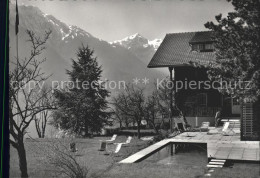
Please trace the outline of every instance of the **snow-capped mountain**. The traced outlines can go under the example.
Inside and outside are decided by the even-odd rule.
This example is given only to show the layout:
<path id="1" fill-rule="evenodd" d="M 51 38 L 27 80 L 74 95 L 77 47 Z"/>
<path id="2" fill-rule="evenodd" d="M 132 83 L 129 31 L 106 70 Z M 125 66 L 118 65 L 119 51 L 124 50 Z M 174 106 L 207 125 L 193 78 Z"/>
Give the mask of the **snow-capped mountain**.
<path id="1" fill-rule="evenodd" d="M 157 50 L 160 45 L 162 41 L 162 39 L 153 39 L 155 40 L 148 41 L 149 45 L 151 45 Z"/>
<path id="2" fill-rule="evenodd" d="M 151 41 L 145 38 L 138 33 L 137 33 L 130 36 L 126 37 L 121 40 L 117 40 L 112 42 L 110 42 L 110 44 L 115 45 L 120 45 L 128 49 L 135 48 L 144 48 L 153 47 L 155 51 L 156 50 L 157 50 L 162 41 L 161 39 L 157 39 L 151 40 Z"/>
<path id="3" fill-rule="evenodd" d="M 160 45 L 162 41 L 161 39 L 157 39 L 151 40 L 151 41 L 140 35 L 140 34 L 137 33 L 130 36 L 126 37 L 121 40 L 117 40 L 109 43 L 115 47 L 120 46 L 125 48 L 132 52 L 134 54 L 143 62 L 147 65 L 157 49 Z"/>
<path id="4" fill-rule="evenodd" d="M 44 55 L 47 59 L 42 69 L 48 74 L 52 74 L 52 80 L 66 80 L 67 76 L 65 70 L 70 68 L 72 58 L 75 59 L 77 50 L 82 44 L 87 45 L 92 49 L 94 49 L 94 53 L 103 69 L 103 78 L 116 81 L 126 81 L 126 83 L 131 83 L 135 77 L 140 78 L 149 77 L 151 81 L 155 78 L 160 78 L 164 75 L 155 70 L 148 69 L 146 64 L 143 61 L 152 56 L 146 57 L 142 57 L 144 47 L 138 49 L 138 43 L 148 44 L 148 48 L 153 49 L 153 46 L 149 45 L 147 40 L 139 35 L 133 37 L 131 42 L 132 50 L 130 50 L 121 45 L 111 44 L 92 35 L 79 27 L 65 24 L 51 15 L 44 14 L 43 12 L 36 7 L 30 6 L 19 6 L 19 15 L 20 19 L 19 30 L 19 57 L 26 57 L 30 51 L 30 45 L 27 41 L 29 36 L 25 32 L 27 28 L 33 31 L 39 36 L 43 36 L 46 30 L 51 30 L 52 32 L 50 39 L 48 41 Z M 16 45 L 14 28 L 15 20 L 15 6 L 10 3 L 10 16 L 9 20 L 10 24 L 10 55 L 11 59 L 15 57 L 15 53 Z M 140 54 L 136 52 L 141 49 Z"/>
<path id="5" fill-rule="evenodd" d="M 65 41 L 66 42 L 68 42 L 69 38 L 74 39 L 74 37 L 80 36 L 82 37 L 86 36 L 88 37 L 92 37 L 92 35 L 81 29 L 76 26 L 67 25 L 58 20 L 54 17 L 52 15 L 44 14 L 44 17 L 48 20 L 46 21 L 50 22 L 60 30 L 62 37 L 61 35 L 61 39 Z"/>
<path id="6" fill-rule="evenodd" d="M 116 82 L 121 81 L 125 81 L 126 84 L 133 83 L 133 79 L 137 78 L 140 81 L 145 77 L 149 79 L 150 83 L 145 86 L 140 82 L 141 86 L 147 88 L 146 92 L 151 92 L 154 86 L 153 81 L 157 78 L 163 78 L 164 75 L 156 70 L 148 69 L 146 63 L 142 62 L 143 60 L 151 57 L 144 56 L 146 57 L 141 57 L 144 53 L 137 55 L 132 51 L 120 45 L 111 44 L 92 35 L 79 27 L 65 24 L 51 15 L 44 14 L 42 11 L 35 7 L 31 6 L 19 6 L 19 31 L 18 35 L 19 43 L 19 58 L 21 59 L 29 56 L 31 48 L 26 31 L 28 29 L 33 31 L 37 36 L 42 37 L 47 29 L 52 31 L 50 38 L 46 44 L 46 49 L 41 57 L 46 58 L 46 61 L 41 65 L 42 70 L 47 75 L 52 74 L 51 78 L 49 78 L 49 82 L 54 81 L 68 81 L 68 76 L 66 73 L 66 69 L 71 69 L 71 59 L 76 59 L 77 49 L 82 45 L 87 45 L 94 50 L 94 54 L 97 58 L 99 65 L 102 65 L 103 73 L 102 72 L 103 80 L 114 81 Z M 15 18 L 15 5 L 10 4 L 9 9 L 9 35 L 10 61 L 15 60 L 16 54 Z M 32 137 L 36 136 L 36 132 L 33 126 L 29 131 Z M 110 90 L 112 96 L 119 90 Z M 10 63 L 10 70 L 12 70 L 12 63 Z M 144 40 L 143 44 L 148 42 Z M 141 49 L 146 49 L 143 46 Z M 137 52 L 138 48 L 134 51 Z"/>

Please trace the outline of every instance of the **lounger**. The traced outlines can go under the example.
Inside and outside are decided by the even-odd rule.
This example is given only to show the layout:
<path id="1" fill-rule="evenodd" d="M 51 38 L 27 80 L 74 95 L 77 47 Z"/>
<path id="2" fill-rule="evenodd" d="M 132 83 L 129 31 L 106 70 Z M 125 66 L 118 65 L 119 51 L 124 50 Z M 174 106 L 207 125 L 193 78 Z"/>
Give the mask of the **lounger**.
<path id="1" fill-rule="evenodd" d="M 116 140 L 117 135 L 115 133 L 110 140 L 99 140 L 102 142 L 107 142 L 108 144 L 111 143 Z"/>
<path id="2" fill-rule="evenodd" d="M 121 149 L 123 145 L 126 145 L 130 143 L 132 139 L 132 138 L 133 137 L 129 136 L 126 141 L 127 142 L 119 143 L 113 143 L 117 146 L 116 147 L 114 152 L 112 151 L 106 151 L 105 155 L 109 155 L 110 153 L 118 153 Z"/>
<path id="3" fill-rule="evenodd" d="M 132 138 L 133 137 L 129 136 L 126 141 L 126 142 L 122 144 L 129 144 L 131 142 Z"/>
<path id="4" fill-rule="evenodd" d="M 116 144 L 126 145 L 129 144 L 131 142 L 132 138 L 133 137 L 129 136 L 126 141 L 127 142 L 119 143 L 113 143 Z"/>
<path id="5" fill-rule="evenodd" d="M 114 152 L 114 153 L 118 153 L 120 150 L 122 146 L 122 143 L 118 143 L 120 144 L 117 144 L 116 148 Z"/>
<path id="6" fill-rule="evenodd" d="M 104 141 L 103 140 L 100 144 L 99 152 L 100 151 L 106 151 L 107 145 L 108 144 Z"/>
<path id="7" fill-rule="evenodd" d="M 209 130 L 210 122 L 202 122 L 202 124 L 200 128 L 200 131 L 208 131 Z"/>
<path id="8" fill-rule="evenodd" d="M 110 150 L 106 150 L 105 154 L 103 155 L 109 155 L 115 153 L 117 153 L 121 150 L 123 143 L 116 143 L 116 146 L 115 151 Z"/>
<path id="9" fill-rule="evenodd" d="M 224 136 L 228 130 L 229 124 L 229 122 L 225 122 L 221 130 L 216 129 L 218 128 L 212 129 L 210 129 L 207 134 L 211 135 L 212 134 L 221 134 L 221 132 Z"/>
<path id="10" fill-rule="evenodd" d="M 175 123 L 176 125 L 176 127 L 179 132 L 183 132 L 187 130 L 186 129 L 184 123 L 178 122 L 180 123 Z"/>
<path id="11" fill-rule="evenodd" d="M 201 128 L 208 128 L 210 126 L 210 122 L 202 122 Z"/>
<path id="12" fill-rule="evenodd" d="M 229 122 L 225 122 L 223 126 L 222 132 L 226 132 L 229 126 Z"/>
<path id="13" fill-rule="evenodd" d="M 223 135 L 228 136 L 235 135 L 236 134 L 233 130 L 229 128 L 230 123 L 229 122 L 225 122 L 223 126 L 222 133 Z"/>

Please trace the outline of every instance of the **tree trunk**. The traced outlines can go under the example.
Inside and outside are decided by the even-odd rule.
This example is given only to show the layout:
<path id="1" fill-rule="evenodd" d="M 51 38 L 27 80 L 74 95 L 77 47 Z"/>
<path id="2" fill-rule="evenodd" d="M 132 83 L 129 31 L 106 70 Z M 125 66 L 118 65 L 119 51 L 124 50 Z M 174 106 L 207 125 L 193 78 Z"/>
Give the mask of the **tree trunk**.
<path id="1" fill-rule="evenodd" d="M 39 118 L 35 118 L 35 127 L 39 138 L 43 138 L 45 137 L 45 133 L 47 121 L 47 116 L 48 118 L 47 112 L 45 113 L 46 112 L 42 113 L 41 114 Z"/>
<path id="2" fill-rule="evenodd" d="M 157 135 L 158 133 L 158 129 L 157 129 L 155 124 L 153 123 L 155 122 L 151 122 L 151 124 L 153 128 L 156 133 Z"/>
<path id="3" fill-rule="evenodd" d="M 28 177 L 27 166 L 26 152 L 25 149 L 23 140 L 22 138 L 19 142 L 18 140 L 18 145 L 17 150 L 19 158 L 19 165 L 21 173 L 21 177 L 23 178 L 27 178 Z"/>
<path id="4" fill-rule="evenodd" d="M 42 134 L 41 135 L 43 139 L 45 136 L 46 127 L 48 115 L 48 111 L 45 111 L 43 116 L 42 125 Z"/>
<path id="5" fill-rule="evenodd" d="M 125 123 L 126 129 L 128 129 L 129 125 L 129 124 L 126 120 Z"/>
<path id="6" fill-rule="evenodd" d="M 138 120 L 137 124 L 138 138 L 139 140 L 141 138 L 140 129 L 140 125 L 141 125 L 139 121 Z"/>
<path id="7" fill-rule="evenodd" d="M 39 120 L 35 119 L 35 127 L 39 138 L 41 138 L 40 128 L 39 127 L 38 121 Z"/>
<path id="8" fill-rule="evenodd" d="M 85 135 L 84 136 L 85 138 L 88 137 L 88 124 L 86 119 L 84 125 L 85 123 L 84 127 L 85 126 L 84 130 L 85 128 Z"/>
<path id="9" fill-rule="evenodd" d="M 153 128 L 154 128 L 154 129 L 156 133 L 157 135 L 158 133 L 158 129 L 156 128 L 155 121 L 155 115 L 153 114 L 151 123 Z"/>
<path id="10" fill-rule="evenodd" d="M 119 121 L 120 126 L 119 124 L 119 126 L 121 131 L 122 127 L 122 121 Z"/>

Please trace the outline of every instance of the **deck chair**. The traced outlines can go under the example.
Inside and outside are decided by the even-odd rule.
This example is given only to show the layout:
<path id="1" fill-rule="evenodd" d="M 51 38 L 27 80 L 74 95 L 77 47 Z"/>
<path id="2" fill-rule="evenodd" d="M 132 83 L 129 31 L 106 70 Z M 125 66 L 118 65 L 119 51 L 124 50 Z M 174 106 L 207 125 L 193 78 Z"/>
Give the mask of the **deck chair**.
<path id="1" fill-rule="evenodd" d="M 183 132 L 186 131 L 185 125 L 182 123 L 175 123 L 175 126 L 179 132 Z"/>
<path id="2" fill-rule="evenodd" d="M 117 134 L 114 134 L 110 140 L 99 140 L 102 142 L 107 142 L 107 144 L 109 144 L 113 142 L 113 140 L 114 142 L 117 136 Z"/>
<path id="3" fill-rule="evenodd" d="M 237 134 L 233 131 L 234 130 L 229 128 L 230 122 L 225 122 L 223 126 L 222 133 L 223 135 L 228 136 L 229 136 Z"/>
<path id="4" fill-rule="evenodd" d="M 180 117 L 174 117 L 175 128 L 177 128 L 178 132 L 183 132 L 187 130 L 185 123 L 184 118 L 183 116 L 178 116 Z"/>
<path id="5" fill-rule="evenodd" d="M 210 122 L 202 122 L 200 129 L 200 131 L 208 131 L 209 125 L 210 127 Z"/>
<path id="6" fill-rule="evenodd" d="M 226 132 L 229 126 L 229 122 L 225 122 L 222 129 L 222 132 Z"/>
<path id="7" fill-rule="evenodd" d="M 210 122 L 202 122 L 201 128 L 208 128 L 210 126 Z"/>
<path id="8" fill-rule="evenodd" d="M 122 144 L 124 145 L 129 144 L 131 142 L 132 138 L 133 137 L 129 136 L 126 141 L 126 142 Z"/>
<path id="9" fill-rule="evenodd" d="M 120 146 L 124 146 L 130 143 L 132 139 L 132 138 L 133 137 L 129 136 L 126 141 L 127 142 L 119 143 L 113 143 L 117 145 L 120 144 L 122 145 Z"/>
<path id="10" fill-rule="evenodd" d="M 132 138 L 133 137 L 129 136 L 126 141 L 127 142 L 119 143 L 114 143 L 116 146 L 115 151 L 110 150 L 106 150 L 105 155 L 109 155 L 114 153 L 118 153 L 121 149 L 123 145 L 126 145 L 130 143 L 132 139 Z"/>
<path id="11" fill-rule="evenodd" d="M 114 152 L 114 153 L 118 153 L 120 150 L 122 146 L 122 143 L 118 143 L 120 144 L 117 144 L 116 148 Z"/>
<path id="12" fill-rule="evenodd" d="M 107 147 L 107 142 L 103 141 L 100 143 L 100 147 L 98 151 L 106 151 Z"/>
<path id="13" fill-rule="evenodd" d="M 105 150 L 104 156 L 105 155 L 109 155 L 116 154 L 121 150 L 123 143 L 116 143 L 116 145 L 115 150 Z"/>

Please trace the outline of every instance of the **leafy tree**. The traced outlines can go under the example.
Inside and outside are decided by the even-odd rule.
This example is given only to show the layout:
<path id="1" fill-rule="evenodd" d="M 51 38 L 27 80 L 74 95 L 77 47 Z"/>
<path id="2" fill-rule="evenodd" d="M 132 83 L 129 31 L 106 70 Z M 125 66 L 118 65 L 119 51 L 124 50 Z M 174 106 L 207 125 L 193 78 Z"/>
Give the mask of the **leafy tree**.
<path id="1" fill-rule="evenodd" d="M 259 47 L 260 35 L 260 15 L 259 11 L 260 7 L 260 0 L 246 0 L 242 1 L 238 0 L 227 0 L 233 4 L 235 11 L 228 13 L 228 15 L 225 19 L 221 14 L 216 16 L 217 23 L 209 22 L 205 23 L 205 27 L 213 31 L 213 40 L 215 41 L 216 59 L 216 63 L 210 65 L 211 70 L 209 70 L 209 78 L 213 80 L 222 81 L 220 80 L 226 81 L 232 85 L 223 85 L 221 91 L 224 93 L 230 94 L 234 97 L 244 101 L 256 101 L 260 94 L 260 51 Z M 241 83 L 234 84 L 239 81 Z M 249 88 L 247 85 L 250 84 Z"/>
<path id="2" fill-rule="evenodd" d="M 70 79 L 70 83 L 63 89 L 55 90 L 54 94 L 58 101 L 59 110 L 54 115 L 54 125 L 62 129 L 69 130 L 73 132 L 78 134 L 84 132 L 86 137 L 90 133 L 89 129 L 93 132 L 99 132 L 106 120 L 109 115 L 106 111 L 108 102 L 106 100 L 110 93 L 105 89 L 104 84 L 101 80 L 101 75 L 102 71 L 101 66 L 98 65 L 97 58 L 93 57 L 94 51 L 87 47 L 83 46 L 78 49 L 77 54 L 77 60 L 72 60 L 72 70 L 67 70 L 67 74 L 69 75 Z"/>

